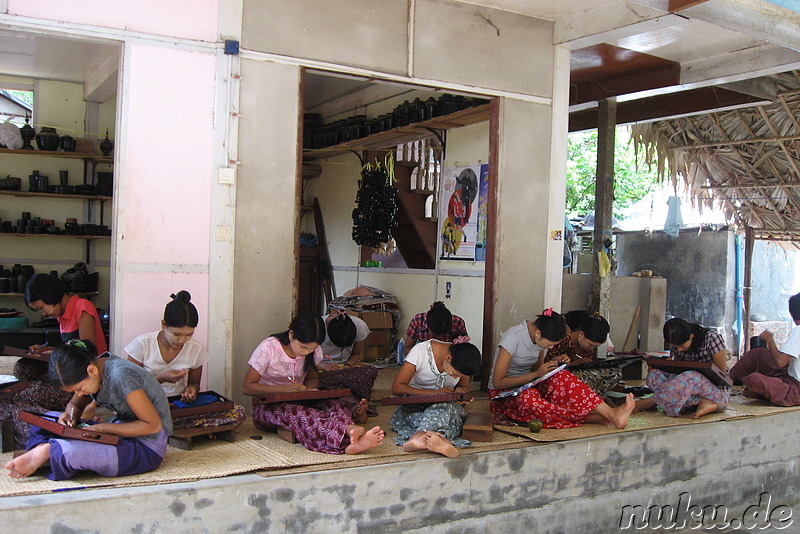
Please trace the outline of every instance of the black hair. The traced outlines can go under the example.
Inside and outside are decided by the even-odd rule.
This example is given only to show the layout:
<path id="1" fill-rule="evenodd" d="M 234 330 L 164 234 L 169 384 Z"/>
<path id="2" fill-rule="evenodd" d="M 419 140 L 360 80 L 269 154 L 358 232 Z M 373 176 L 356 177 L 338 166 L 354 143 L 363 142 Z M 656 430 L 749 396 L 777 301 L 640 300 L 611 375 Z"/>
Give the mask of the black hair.
<path id="1" fill-rule="evenodd" d="M 69 340 L 67 343 L 56 348 L 51 355 L 48 366 L 48 371 L 50 382 L 58 387 L 72 386 L 88 378 L 87 367 L 92 364 L 96 364 L 97 350 L 93 342 L 89 340 L 76 340 Z"/>
<path id="2" fill-rule="evenodd" d="M 426 315 L 427 325 L 430 332 L 436 335 L 440 335 L 450 333 L 452 326 L 452 315 L 441 300 L 433 303 Z"/>
<path id="3" fill-rule="evenodd" d="M 789 298 L 789 310 L 793 320 L 800 320 L 800 293 L 798 293 Z"/>
<path id="4" fill-rule="evenodd" d="M 191 302 L 191 295 L 186 290 L 182 290 L 175 294 L 170 294 L 171 300 L 165 307 L 163 319 L 166 326 L 179 328 L 186 327 L 190 327 L 195 328 L 199 322 L 197 309 Z"/>
<path id="5" fill-rule="evenodd" d="M 572 331 L 581 330 L 581 326 L 584 320 L 589 314 L 589 312 L 585 310 L 572 310 L 563 315 L 563 319 L 564 318 L 567 325 Z"/>
<path id="6" fill-rule="evenodd" d="M 577 330 L 579 330 L 583 332 L 586 338 L 593 342 L 602 343 L 606 341 L 610 330 L 610 326 L 607 320 L 597 313 L 593 313 L 587 315 Z"/>
<path id="7" fill-rule="evenodd" d="M 336 346 L 341 348 L 348 347 L 354 344 L 357 334 L 357 329 L 355 324 L 350 315 L 343 313 L 332 316 L 327 324 L 327 333 L 332 343 Z"/>
<path id="8" fill-rule="evenodd" d="M 665 323 L 663 329 L 663 334 L 665 342 L 674 346 L 678 346 L 683 344 L 690 339 L 690 335 L 694 334 L 689 350 L 700 348 L 704 343 L 706 335 L 710 330 L 698 324 L 688 322 L 680 318 L 672 318 Z"/>
<path id="9" fill-rule="evenodd" d="M 41 300 L 44 304 L 53 305 L 60 303 L 67 291 L 66 284 L 59 277 L 48 274 L 40 273 L 31 277 L 26 284 L 25 289 L 25 301 L 28 306 L 33 302 Z"/>
<path id="10" fill-rule="evenodd" d="M 451 344 L 449 351 L 452 358 L 451 364 L 455 370 L 462 374 L 470 377 L 479 374 L 481 367 L 481 354 L 479 349 L 474 345 L 470 343 Z"/>
<path id="11" fill-rule="evenodd" d="M 282 345 L 287 345 L 291 342 L 289 332 L 291 331 L 294 338 L 302 343 L 315 343 L 320 345 L 324 342 L 325 336 L 325 325 L 320 315 L 310 312 L 300 312 L 291 322 L 288 329 L 282 332 L 276 333 L 270 336 L 278 339 Z M 305 356 L 304 371 L 311 369 L 316 369 L 316 363 L 314 360 L 314 351 Z"/>
<path id="12" fill-rule="evenodd" d="M 543 338 L 553 342 L 557 342 L 563 339 L 566 335 L 566 323 L 563 317 L 558 313 L 549 308 L 536 318 L 534 324 L 539 330 Z"/>

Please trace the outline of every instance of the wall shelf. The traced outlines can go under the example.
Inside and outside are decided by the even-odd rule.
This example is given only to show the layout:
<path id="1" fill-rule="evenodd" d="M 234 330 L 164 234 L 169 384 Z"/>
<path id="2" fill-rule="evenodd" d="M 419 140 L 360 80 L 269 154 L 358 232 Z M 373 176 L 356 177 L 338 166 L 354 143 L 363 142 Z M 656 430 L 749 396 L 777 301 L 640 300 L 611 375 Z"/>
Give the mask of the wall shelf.
<path id="1" fill-rule="evenodd" d="M 94 240 L 111 239 L 111 236 L 85 235 L 63 234 L 36 234 L 4 233 L 0 233 L 0 236 L 4 236 L 26 238 L 73 238 L 85 240 Z"/>
<path id="2" fill-rule="evenodd" d="M 45 193 L 16 190 L 0 190 L 0 195 L 6 195 L 24 198 L 28 198 L 32 197 L 41 198 L 71 199 L 86 200 L 98 200 L 103 202 L 112 199 L 113 197 L 93 195 L 58 194 L 54 193 Z"/>
<path id="3" fill-rule="evenodd" d="M 380 149 L 419 140 L 424 132 L 433 136 L 431 130 L 447 130 L 457 128 L 476 123 L 487 121 L 490 115 L 490 104 L 486 103 L 478 106 L 470 107 L 448 115 L 436 117 L 432 119 L 395 128 L 355 140 L 319 149 L 304 149 L 303 154 L 304 160 L 315 160 L 340 155 L 348 152 Z"/>

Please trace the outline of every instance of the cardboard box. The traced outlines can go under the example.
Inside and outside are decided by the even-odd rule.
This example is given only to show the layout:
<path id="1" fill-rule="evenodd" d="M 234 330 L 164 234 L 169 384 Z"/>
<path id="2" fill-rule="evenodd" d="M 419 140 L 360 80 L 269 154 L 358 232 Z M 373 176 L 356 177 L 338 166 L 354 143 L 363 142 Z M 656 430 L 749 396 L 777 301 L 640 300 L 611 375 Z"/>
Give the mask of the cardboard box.
<path id="1" fill-rule="evenodd" d="M 374 311 L 356 312 L 349 311 L 346 313 L 358 317 L 364 321 L 371 330 L 389 329 L 393 329 L 393 316 L 390 312 L 378 310 Z"/>
<path id="2" fill-rule="evenodd" d="M 362 361 L 369 362 L 388 358 L 391 346 L 392 338 L 392 331 L 389 329 L 378 329 L 373 331 L 364 341 L 362 356 Z"/>

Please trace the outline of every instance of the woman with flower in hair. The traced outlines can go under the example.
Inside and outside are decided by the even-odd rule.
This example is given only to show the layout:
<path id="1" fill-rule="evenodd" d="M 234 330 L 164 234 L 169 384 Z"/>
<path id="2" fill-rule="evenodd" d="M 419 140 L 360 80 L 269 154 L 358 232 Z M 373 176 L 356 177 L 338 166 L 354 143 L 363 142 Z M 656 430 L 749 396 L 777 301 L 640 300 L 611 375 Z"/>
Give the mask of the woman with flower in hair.
<path id="1" fill-rule="evenodd" d="M 561 315 L 548 307 L 535 321 L 525 321 L 507 330 L 501 337 L 495 356 L 490 383 L 491 411 L 500 419 L 509 419 L 518 423 L 525 423 L 538 418 L 542 423 L 542 428 L 565 428 L 576 427 L 586 423 L 612 424 L 617 428 L 624 428 L 635 405 L 632 394 L 627 394 L 624 405 L 614 408 L 608 405 L 584 383 L 567 370 L 562 370 L 533 386 L 515 395 L 494 399 L 503 391 L 516 388 L 544 376 L 558 367 L 559 363 L 555 361 L 545 362 L 546 352 L 566 336 L 566 323 Z"/>

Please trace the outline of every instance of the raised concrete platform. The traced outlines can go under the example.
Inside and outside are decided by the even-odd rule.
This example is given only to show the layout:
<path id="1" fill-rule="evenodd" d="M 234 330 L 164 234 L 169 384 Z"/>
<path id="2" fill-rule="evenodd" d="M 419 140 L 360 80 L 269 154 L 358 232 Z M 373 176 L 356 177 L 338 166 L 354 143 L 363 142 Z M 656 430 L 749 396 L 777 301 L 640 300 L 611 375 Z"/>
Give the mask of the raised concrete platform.
<path id="1" fill-rule="evenodd" d="M 456 459 L 425 457 L 410 462 L 265 477 L 253 474 L 163 486 L 106 489 L 0 499 L 0 516 L 7 532 L 142 532 L 240 532 L 253 533 L 276 532 L 452 532 L 611 533 L 622 532 L 623 506 L 680 506 L 689 496 L 691 506 L 726 506 L 728 520 L 741 518 L 744 512 L 753 513 L 763 491 L 770 493 L 774 522 L 788 509 L 793 524 L 782 532 L 800 532 L 800 508 L 791 508 L 800 501 L 800 464 L 797 452 L 800 435 L 800 411 L 780 415 L 635 432 L 552 444 L 535 444 L 516 449 L 464 455 Z M 634 532 L 692 531 L 675 526 L 655 529 L 652 524 Z M 733 526 L 715 532 L 736 531 Z"/>

